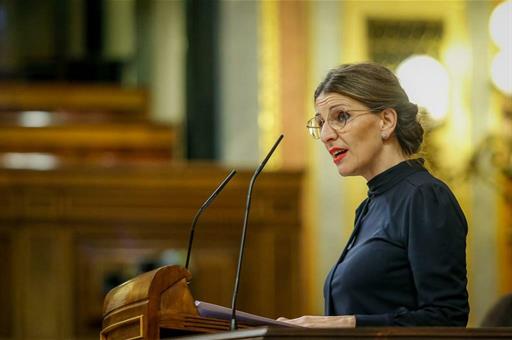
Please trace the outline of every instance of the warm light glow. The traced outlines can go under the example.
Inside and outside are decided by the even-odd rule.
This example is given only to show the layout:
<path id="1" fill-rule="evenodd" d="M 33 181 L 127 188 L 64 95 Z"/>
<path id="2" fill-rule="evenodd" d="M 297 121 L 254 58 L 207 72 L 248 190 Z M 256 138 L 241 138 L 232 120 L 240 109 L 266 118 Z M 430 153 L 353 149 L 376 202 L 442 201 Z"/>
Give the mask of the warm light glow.
<path id="1" fill-rule="evenodd" d="M 448 69 L 453 74 L 458 76 L 467 74 L 472 64 L 470 48 L 466 45 L 462 43 L 455 43 L 448 47 L 444 53 L 444 61 Z"/>
<path id="2" fill-rule="evenodd" d="M 502 3 L 495 7 L 492 13 L 490 18 L 489 25 L 490 34 L 492 38 L 496 45 L 502 49 L 510 49 L 510 45 L 512 44 L 512 0 L 502 2 Z"/>
<path id="3" fill-rule="evenodd" d="M 274 1 L 262 1 L 260 8 L 261 12 L 259 26 L 260 31 L 259 82 L 259 98 L 260 110 L 258 118 L 258 122 L 260 129 L 260 151 L 263 157 L 274 143 L 276 138 L 279 134 L 279 119 L 280 97 L 279 92 L 280 86 L 279 77 L 280 71 L 279 58 L 279 4 Z M 275 167 L 280 164 L 281 156 L 278 151 L 267 167 Z"/>
<path id="4" fill-rule="evenodd" d="M 491 77 L 494 84 L 500 91 L 508 95 L 512 95 L 512 53 L 511 53 L 504 50 L 497 53 L 492 62 L 491 71 Z"/>
<path id="5" fill-rule="evenodd" d="M 446 115 L 448 110 L 449 96 L 449 79 L 448 74 L 444 66 L 438 60 L 426 55 L 414 55 L 404 60 L 397 68 L 396 72 L 401 84 L 408 95 L 411 102 L 415 102 L 418 106 L 425 107 L 434 120 L 442 120 Z"/>

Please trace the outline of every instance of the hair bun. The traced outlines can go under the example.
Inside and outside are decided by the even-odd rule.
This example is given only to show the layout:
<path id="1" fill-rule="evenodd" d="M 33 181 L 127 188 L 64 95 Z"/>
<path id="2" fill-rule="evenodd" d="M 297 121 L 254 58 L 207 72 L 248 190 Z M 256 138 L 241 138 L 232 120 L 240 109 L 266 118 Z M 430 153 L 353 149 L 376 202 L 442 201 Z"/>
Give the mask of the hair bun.
<path id="1" fill-rule="evenodd" d="M 397 106 L 398 119 L 395 131 L 402 149 L 409 155 L 411 155 L 418 152 L 423 141 L 424 130 L 418 118 L 420 111 L 417 104 L 409 102 L 405 102 Z"/>

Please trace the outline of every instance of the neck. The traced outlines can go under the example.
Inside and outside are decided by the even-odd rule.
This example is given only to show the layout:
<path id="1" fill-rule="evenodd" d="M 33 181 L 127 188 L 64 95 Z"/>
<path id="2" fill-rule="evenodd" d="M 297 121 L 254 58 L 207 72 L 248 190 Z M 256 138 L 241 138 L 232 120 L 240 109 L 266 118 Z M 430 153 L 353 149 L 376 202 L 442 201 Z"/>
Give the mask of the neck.
<path id="1" fill-rule="evenodd" d="M 374 166 L 369 169 L 366 173 L 362 174 L 365 179 L 369 181 L 374 177 L 392 167 L 408 159 L 408 158 L 403 152 L 397 140 L 394 137 L 393 139 L 385 142 L 382 150 L 377 157 L 374 163 Z"/>

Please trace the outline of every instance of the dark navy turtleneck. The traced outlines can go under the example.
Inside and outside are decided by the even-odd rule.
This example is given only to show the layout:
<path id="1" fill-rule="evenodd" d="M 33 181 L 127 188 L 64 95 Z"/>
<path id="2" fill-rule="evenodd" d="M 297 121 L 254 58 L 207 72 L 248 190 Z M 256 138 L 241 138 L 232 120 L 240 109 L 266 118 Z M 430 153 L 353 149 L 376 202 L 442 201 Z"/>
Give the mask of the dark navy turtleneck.
<path id="1" fill-rule="evenodd" d="M 442 182 L 431 175 L 422 165 L 422 159 L 403 162 L 376 176 L 368 182 L 368 198 L 363 201 L 356 211 L 356 220 L 353 233 L 339 259 L 327 277 L 324 287 L 325 315 L 356 315 L 356 326 L 466 326 L 469 313 L 465 250 L 466 246 L 467 222 L 461 209 L 450 189 Z"/>

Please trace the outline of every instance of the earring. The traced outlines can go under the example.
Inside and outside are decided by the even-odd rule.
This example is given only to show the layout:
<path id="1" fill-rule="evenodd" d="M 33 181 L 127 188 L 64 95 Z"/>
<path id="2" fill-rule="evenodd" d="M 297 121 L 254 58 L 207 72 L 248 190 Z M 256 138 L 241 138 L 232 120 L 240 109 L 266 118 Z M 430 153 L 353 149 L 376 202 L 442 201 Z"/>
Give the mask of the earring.
<path id="1" fill-rule="evenodd" d="M 388 138 L 387 134 L 383 133 L 381 135 L 382 140 L 386 140 Z"/>

